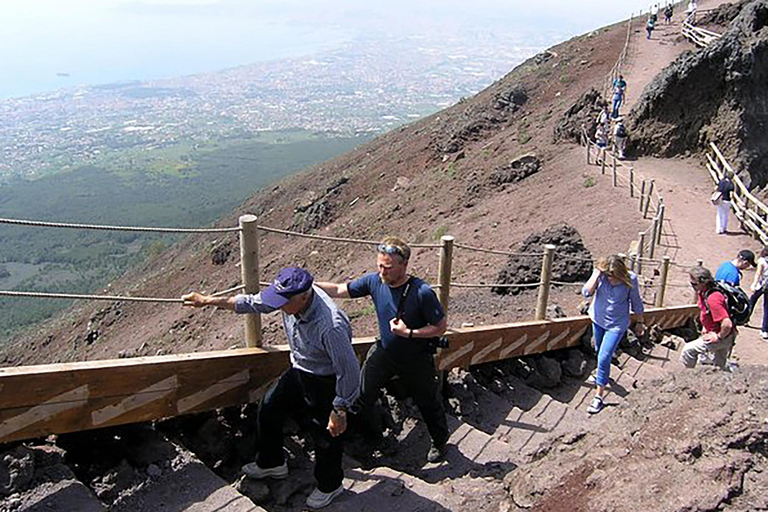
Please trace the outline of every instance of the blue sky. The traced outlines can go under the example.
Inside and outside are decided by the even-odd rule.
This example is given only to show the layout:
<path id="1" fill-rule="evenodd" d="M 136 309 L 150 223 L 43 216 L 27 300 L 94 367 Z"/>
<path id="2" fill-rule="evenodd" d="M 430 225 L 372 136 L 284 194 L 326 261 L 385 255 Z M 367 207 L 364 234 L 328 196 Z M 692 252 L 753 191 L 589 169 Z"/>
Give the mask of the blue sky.
<path id="1" fill-rule="evenodd" d="M 581 0 L 575 3 L 556 0 L 464 0 L 386 0 L 75 0 L 0 1 L 0 66 L 6 79 L 0 82 L 0 99 L 82 83 L 102 83 L 106 81 L 159 78 L 221 69 L 257 61 L 315 53 L 366 34 L 383 33 L 404 35 L 428 31 L 459 33 L 481 31 L 503 34 L 539 30 L 557 34 L 562 39 L 626 18 L 630 12 L 648 8 L 649 2 L 632 0 Z"/>

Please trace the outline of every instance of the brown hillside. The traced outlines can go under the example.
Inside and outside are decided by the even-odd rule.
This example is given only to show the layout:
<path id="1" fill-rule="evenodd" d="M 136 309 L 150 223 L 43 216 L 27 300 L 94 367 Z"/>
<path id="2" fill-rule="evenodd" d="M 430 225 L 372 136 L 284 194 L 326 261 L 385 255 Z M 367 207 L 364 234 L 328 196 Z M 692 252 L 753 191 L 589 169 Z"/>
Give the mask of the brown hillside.
<path id="1" fill-rule="evenodd" d="M 572 157 L 561 151 L 571 143 L 553 142 L 553 129 L 567 110 L 591 87 L 601 88 L 623 45 L 627 26 L 620 24 L 569 40 L 527 61 L 476 96 L 418 122 L 393 131 L 349 153 L 258 192 L 218 225 L 234 227 L 240 214 L 258 214 L 260 224 L 337 236 L 377 239 L 389 233 L 400 234 L 411 242 L 436 243 L 441 233 L 453 234 L 459 243 L 510 250 L 530 234 L 565 221 L 577 229 L 592 255 L 623 251 L 641 227 L 639 214 L 607 187 L 586 188 L 582 173 L 572 171 Z M 38 330 L 18 337 L 5 354 L 6 365 L 95 359 L 228 348 L 242 343 L 242 322 L 232 315 L 208 311 L 191 311 L 174 304 L 83 303 Z M 189 290 L 222 290 L 239 284 L 237 236 L 193 236 L 123 277 L 109 288 L 109 294 L 176 297 Z M 373 254 L 365 246 L 332 244 L 271 234 L 262 238 L 262 280 L 269 279 L 279 267 L 291 264 L 306 266 L 320 279 L 346 280 L 373 268 Z M 536 291 L 501 298 L 487 290 L 453 290 L 451 324 L 503 322 L 532 317 Z M 456 250 L 453 281 L 493 283 L 506 258 Z M 541 171 L 516 183 L 490 178 L 504 170 L 512 159 L 527 152 L 537 155 L 542 162 Z M 372 334 L 375 323 L 364 300 L 344 304 L 354 318 L 355 335 Z M 437 250 L 417 250 L 412 271 L 433 281 L 437 277 Z M 554 291 L 552 299 L 574 313 L 577 298 L 573 288 Z M 264 319 L 266 343 L 282 342 L 276 317 Z M 213 264 L 210 250 L 216 245 L 218 255 L 232 252 L 223 264 Z"/>

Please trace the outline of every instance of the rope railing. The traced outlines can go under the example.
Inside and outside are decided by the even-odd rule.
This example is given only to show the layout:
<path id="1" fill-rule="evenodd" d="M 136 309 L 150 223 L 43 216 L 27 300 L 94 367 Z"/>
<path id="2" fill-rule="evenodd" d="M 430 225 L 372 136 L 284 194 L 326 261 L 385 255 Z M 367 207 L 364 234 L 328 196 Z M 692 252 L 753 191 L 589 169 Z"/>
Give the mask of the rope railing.
<path id="1" fill-rule="evenodd" d="M 18 291 L 0 291 L 0 296 L 13 297 L 44 298 L 48 298 L 78 300 L 95 300 L 114 301 L 137 302 L 170 303 L 183 303 L 181 298 L 142 297 L 115 295 L 81 294 L 56 293 L 42 292 Z M 244 289 L 244 285 L 239 285 L 235 287 L 210 294 L 212 296 L 220 296 Z M 267 286 L 272 283 L 260 283 Z"/>
<path id="2" fill-rule="evenodd" d="M 38 227 L 70 228 L 77 229 L 103 230 L 120 231 L 145 232 L 180 233 L 212 233 L 235 232 L 240 231 L 241 227 L 217 228 L 185 228 L 149 227 L 106 225 L 100 225 L 76 223 L 67 223 L 5 218 L 0 218 L 0 223 L 5 224 Z"/>

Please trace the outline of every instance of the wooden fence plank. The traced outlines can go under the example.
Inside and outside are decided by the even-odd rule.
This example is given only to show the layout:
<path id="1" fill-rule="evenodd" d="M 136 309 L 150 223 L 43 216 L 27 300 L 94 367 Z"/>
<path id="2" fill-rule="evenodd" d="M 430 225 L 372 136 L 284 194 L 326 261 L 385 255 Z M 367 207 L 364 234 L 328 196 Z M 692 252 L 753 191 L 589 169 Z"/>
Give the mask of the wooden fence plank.
<path id="1" fill-rule="evenodd" d="M 4 443 L 43 436 L 159 419 L 253 402 L 262 396 L 269 384 L 289 366 L 289 350 L 287 346 L 263 348 L 246 348 L 226 351 L 20 367 L 0 368 L 0 443 Z M 440 370 L 477 364 L 578 345 L 590 322 L 587 316 L 460 329 L 448 333 L 450 348 L 440 351 L 436 360 Z M 665 328 L 682 325 L 698 311 L 695 305 L 648 310 L 645 314 L 647 324 L 656 323 Z M 353 347 L 361 360 L 373 342 L 373 337 L 354 340 Z"/>

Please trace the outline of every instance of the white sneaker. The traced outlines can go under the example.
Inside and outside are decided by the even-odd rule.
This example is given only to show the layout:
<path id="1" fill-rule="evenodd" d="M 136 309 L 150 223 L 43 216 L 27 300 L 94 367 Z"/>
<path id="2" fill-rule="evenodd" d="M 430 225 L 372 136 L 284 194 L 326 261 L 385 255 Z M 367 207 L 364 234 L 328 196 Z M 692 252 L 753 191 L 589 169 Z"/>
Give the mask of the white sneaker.
<path id="1" fill-rule="evenodd" d="M 338 496 L 344 492 L 343 484 L 336 489 L 328 493 L 325 493 L 316 488 L 308 497 L 306 501 L 307 506 L 314 509 L 322 508 L 328 505 Z"/>
<path id="2" fill-rule="evenodd" d="M 269 468 L 260 468 L 256 462 L 245 464 L 242 468 L 243 473 L 251 479 L 261 479 L 269 477 L 277 479 L 285 479 L 288 475 L 288 469 L 287 462 L 285 462 L 280 466 Z"/>
<path id="3" fill-rule="evenodd" d="M 762 331 L 760 335 L 763 340 L 768 340 L 768 332 L 764 331 Z"/>
<path id="4" fill-rule="evenodd" d="M 596 375 L 597 374 L 593 373 L 587 378 L 587 383 L 592 385 L 596 385 Z M 609 380 L 605 387 L 605 389 L 609 389 L 612 387 L 613 379 L 609 377 Z"/>

